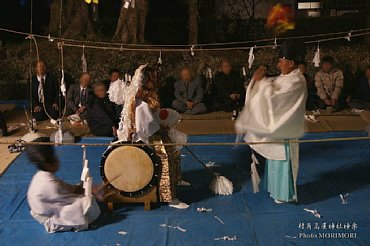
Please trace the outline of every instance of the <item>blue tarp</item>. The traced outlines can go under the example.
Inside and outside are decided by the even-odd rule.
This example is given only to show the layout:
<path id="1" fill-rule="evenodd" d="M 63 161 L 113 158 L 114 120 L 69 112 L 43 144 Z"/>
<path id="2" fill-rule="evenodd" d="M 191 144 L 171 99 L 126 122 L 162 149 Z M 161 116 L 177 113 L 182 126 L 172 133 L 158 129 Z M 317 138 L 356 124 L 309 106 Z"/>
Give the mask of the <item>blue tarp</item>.
<path id="1" fill-rule="evenodd" d="M 113 213 L 108 213 L 102 203 L 103 214 L 96 224 L 88 231 L 76 233 L 72 232 L 49 234 L 30 216 L 26 198 L 27 187 L 36 169 L 29 163 L 25 154 L 20 155 L 0 179 L 0 245 L 153 245 L 370 245 L 370 141 L 352 141 L 346 142 L 312 143 L 301 144 L 300 168 L 298 180 L 299 203 L 276 205 L 264 190 L 257 194 L 253 194 L 249 175 L 250 153 L 247 146 L 237 147 L 190 147 L 202 161 L 213 161 L 222 166 L 213 169 L 230 179 L 234 182 L 235 192 L 232 196 L 213 196 L 207 188 L 212 177 L 184 150 L 182 160 L 184 179 L 192 183 L 192 187 L 179 187 L 178 197 L 191 205 L 187 210 L 179 210 L 163 205 L 151 211 L 145 212 L 142 205 L 122 205 Z M 80 177 L 82 152 L 80 147 L 56 147 L 61 161 L 61 168 L 57 175 L 68 182 L 77 183 Z M 100 181 L 99 168 L 100 158 L 105 147 L 89 147 L 88 157 L 94 181 Z M 190 136 L 190 142 L 234 142 L 234 136 L 227 135 Z M 343 233 L 355 233 L 356 239 L 302 239 L 304 235 L 308 236 L 331 235 L 322 233 Z M 311 139 L 335 137 L 366 136 L 359 132 L 307 134 L 304 138 Z M 225 236 L 237 236 L 237 241 L 215 241 L 214 239 Z M 186 233 L 175 229 L 161 227 L 160 223 L 185 228 Z M 108 142 L 109 139 L 96 138 L 94 139 L 82 139 L 83 142 Z M 317 218 L 303 208 L 316 209 L 323 217 Z M 347 204 L 342 204 L 339 195 L 349 193 Z M 212 212 L 206 213 L 197 212 L 198 207 L 213 208 Z M 119 235 L 118 231 L 127 231 L 127 235 Z M 263 174 L 263 164 L 258 169 Z M 222 219 L 223 224 L 214 217 Z M 350 227 L 344 228 L 347 222 Z M 332 223 L 336 226 L 333 230 Z"/>

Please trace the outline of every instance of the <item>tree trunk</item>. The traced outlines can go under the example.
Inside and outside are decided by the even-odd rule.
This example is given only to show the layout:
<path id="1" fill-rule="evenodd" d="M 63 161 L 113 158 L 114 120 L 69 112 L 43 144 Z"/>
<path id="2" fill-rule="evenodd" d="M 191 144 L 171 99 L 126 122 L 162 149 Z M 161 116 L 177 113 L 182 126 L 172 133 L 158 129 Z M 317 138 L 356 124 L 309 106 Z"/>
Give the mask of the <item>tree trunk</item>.
<path id="1" fill-rule="evenodd" d="M 89 10 L 90 6 L 81 0 L 63 0 L 62 19 L 62 36 L 68 38 L 76 38 L 81 36 L 85 36 L 90 39 L 96 37 L 96 36 L 91 16 L 90 17 Z M 59 36 L 60 12 L 60 4 L 61 0 L 54 0 L 50 8 L 49 33 L 55 35 Z"/>
<path id="2" fill-rule="evenodd" d="M 124 6 L 124 0 L 122 4 L 119 18 L 117 22 L 117 25 L 113 39 L 113 40 L 117 41 L 121 41 L 123 43 L 131 44 L 144 43 L 145 29 L 146 18 L 148 10 L 148 0 L 135 0 L 135 6 L 131 5 L 126 9 Z"/>
<path id="3" fill-rule="evenodd" d="M 189 43 L 190 45 L 197 44 L 198 40 L 198 8 L 197 4 L 198 4 L 197 0 L 188 0 L 189 20 L 188 27 L 189 25 Z"/>

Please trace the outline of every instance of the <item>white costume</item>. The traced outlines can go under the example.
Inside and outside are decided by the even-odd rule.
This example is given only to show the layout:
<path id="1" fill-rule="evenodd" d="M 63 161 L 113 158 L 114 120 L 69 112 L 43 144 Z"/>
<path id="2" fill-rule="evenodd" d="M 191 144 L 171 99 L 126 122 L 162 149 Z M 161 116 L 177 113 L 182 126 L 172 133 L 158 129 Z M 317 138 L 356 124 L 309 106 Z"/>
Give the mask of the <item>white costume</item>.
<path id="1" fill-rule="evenodd" d="M 93 197 L 87 197 L 83 195 L 73 194 L 76 186 L 65 183 L 56 177 L 53 173 L 44 171 L 38 171 L 34 176 L 30 184 L 27 195 L 28 202 L 31 209 L 31 214 L 39 223 L 43 224 L 47 232 L 52 233 L 58 231 L 67 231 L 72 230 L 79 231 L 87 229 L 89 224 L 98 218 L 100 214 L 100 208 Z"/>
<path id="2" fill-rule="evenodd" d="M 304 133 L 304 124 L 305 104 L 307 96 L 306 84 L 305 79 L 299 70 L 299 68 L 286 75 L 281 75 L 275 78 L 264 78 L 260 81 L 252 81 L 247 89 L 245 106 L 236 122 L 236 130 L 240 133 L 246 133 L 245 140 L 251 142 L 259 142 L 280 141 L 302 137 Z M 285 144 L 258 144 L 250 146 L 256 151 L 267 159 L 272 160 L 284 161 L 288 159 Z M 294 182 L 294 190 L 296 198 L 296 187 L 295 183 L 298 172 L 298 144 L 290 144 L 290 158 Z"/>

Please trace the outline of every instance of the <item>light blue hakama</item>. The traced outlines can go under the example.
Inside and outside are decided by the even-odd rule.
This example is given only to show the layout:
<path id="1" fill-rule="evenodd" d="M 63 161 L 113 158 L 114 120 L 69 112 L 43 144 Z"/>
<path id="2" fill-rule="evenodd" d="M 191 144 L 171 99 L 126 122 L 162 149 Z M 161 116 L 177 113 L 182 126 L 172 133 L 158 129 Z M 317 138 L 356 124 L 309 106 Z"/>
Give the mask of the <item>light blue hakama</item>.
<path id="1" fill-rule="evenodd" d="M 290 153 L 290 149 L 289 144 L 285 144 L 286 156 L 286 160 L 267 160 L 265 170 L 265 187 L 270 194 L 273 199 L 281 201 L 288 202 L 296 200 L 295 192 L 294 187 L 294 183 L 292 171 Z"/>

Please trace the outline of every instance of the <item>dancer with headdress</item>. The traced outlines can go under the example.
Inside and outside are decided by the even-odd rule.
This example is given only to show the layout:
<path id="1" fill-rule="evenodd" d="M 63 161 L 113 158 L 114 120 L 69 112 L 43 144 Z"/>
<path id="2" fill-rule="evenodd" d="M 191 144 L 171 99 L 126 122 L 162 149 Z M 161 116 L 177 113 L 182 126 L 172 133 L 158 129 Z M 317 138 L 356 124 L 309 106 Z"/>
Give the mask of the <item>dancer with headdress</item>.
<path id="1" fill-rule="evenodd" d="M 136 70 L 130 85 L 128 85 L 122 81 L 117 81 L 111 84 L 109 91 L 109 97 L 112 102 L 123 105 L 119 127 L 117 131 L 118 141 L 126 141 L 150 143 L 155 143 L 154 151 L 160 157 L 162 165 L 161 168 L 161 175 L 158 182 L 160 197 L 161 202 L 173 202 L 176 196 L 176 185 L 181 181 L 181 172 L 180 157 L 178 149 L 172 146 L 163 146 L 163 143 L 178 142 L 185 143 L 187 138 L 185 134 L 178 132 L 172 128 L 180 121 L 181 117 L 178 113 L 170 109 L 160 109 L 159 98 L 155 90 L 155 81 L 154 72 L 146 65 L 142 65 Z"/>

